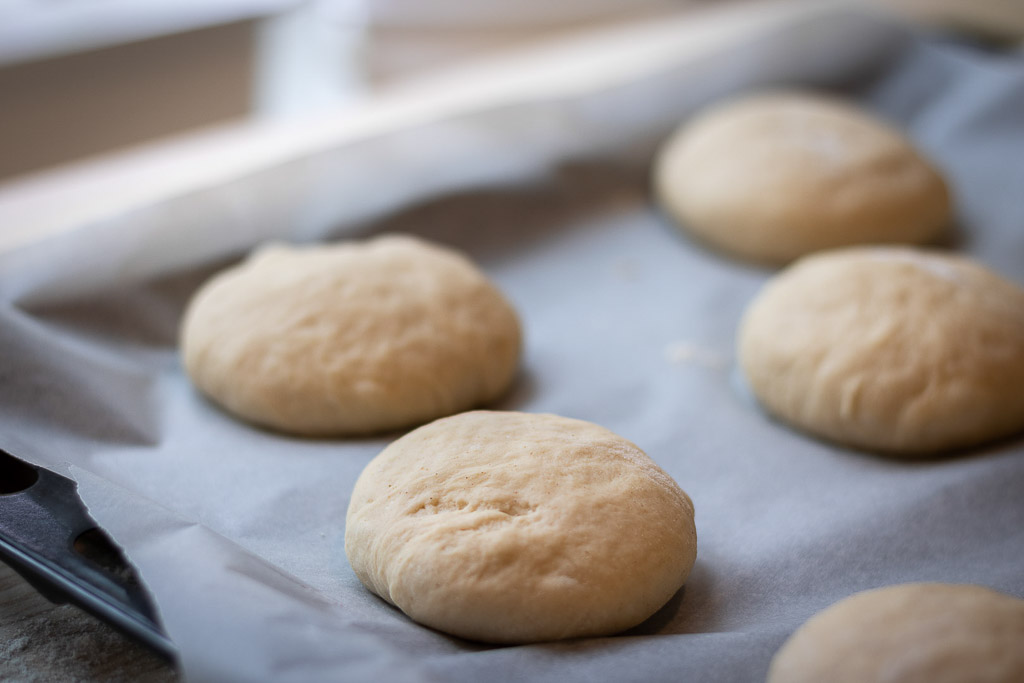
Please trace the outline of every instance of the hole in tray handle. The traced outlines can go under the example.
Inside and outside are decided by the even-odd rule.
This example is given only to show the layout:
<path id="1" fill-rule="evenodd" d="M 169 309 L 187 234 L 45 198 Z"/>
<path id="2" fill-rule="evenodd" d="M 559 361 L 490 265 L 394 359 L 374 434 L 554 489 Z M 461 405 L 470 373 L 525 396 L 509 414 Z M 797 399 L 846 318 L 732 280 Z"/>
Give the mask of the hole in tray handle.
<path id="1" fill-rule="evenodd" d="M 37 482 L 39 475 L 35 468 L 14 457 L 0 448 L 0 495 L 7 495 L 17 493 L 26 490 Z"/>

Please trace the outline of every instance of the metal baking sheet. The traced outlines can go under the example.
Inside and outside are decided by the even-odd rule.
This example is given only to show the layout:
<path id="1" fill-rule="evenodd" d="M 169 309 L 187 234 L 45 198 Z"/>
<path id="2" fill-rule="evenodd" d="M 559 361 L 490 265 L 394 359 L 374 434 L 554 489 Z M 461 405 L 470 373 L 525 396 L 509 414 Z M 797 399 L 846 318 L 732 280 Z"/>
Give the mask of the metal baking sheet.
<path id="1" fill-rule="evenodd" d="M 679 681 L 758 681 L 779 643 L 808 616 L 854 591 L 904 581 L 931 580 L 979 583 L 1024 597 L 1024 443 L 1014 439 L 953 457 L 908 463 L 838 448 L 795 433 L 761 414 L 734 381 L 734 335 L 743 309 L 772 271 L 724 258 L 680 236 L 650 200 L 648 166 L 658 143 L 695 107 L 756 86 L 798 85 L 838 92 L 902 126 L 948 175 L 955 189 L 959 228 L 950 248 L 970 254 L 1018 282 L 1024 282 L 1024 117 L 1024 60 L 923 36 L 857 14 L 840 13 L 795 24 L 695 63 L 667 63 L 640 78 L 539 100 L 511 103 L 321 149 L 0 254 L 0 447 L 74 478 L 91 513 L 136 563 L 180 652 L 182 671 L 192 681 Z M 494 648 L 457 639 L 420 627 L 361 588 L 343 553 L 344 518 L 350 490 L 363 466 L 393 438 L 304 440 L 264 431 L 233 420 L 197 395 L 184 377 L 176 349 L 177 327 L 186 299 L 209 274 L 265 239 L 337 240 L 393 231 L 412 233 L 465 250 L 503 288 L 522 314 L 526 339 L 521 376 L 497 408 L 556 413 L 600 423 L 639 444 L 691 494 L 697 510 L 698 560 L 687 586 L 648 622 L 613 638 Z"/>

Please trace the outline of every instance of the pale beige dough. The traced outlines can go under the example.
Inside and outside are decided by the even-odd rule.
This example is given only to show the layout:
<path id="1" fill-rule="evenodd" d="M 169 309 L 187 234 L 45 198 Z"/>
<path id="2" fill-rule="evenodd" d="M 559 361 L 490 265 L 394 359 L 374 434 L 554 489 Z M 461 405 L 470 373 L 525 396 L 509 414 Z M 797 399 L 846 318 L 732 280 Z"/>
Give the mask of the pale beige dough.
<path id="1" fill-rule="evenodd" d="M 664 145 L 655 164 L 654 185 L 661 204 L 683 229 L 705 242 L 745 259 L 781 264 L 814 251 L 855 244 L 929 242 L 941 234 L 950 222 L 951 201 L 944 179 L 901 133 L 853 106 L 824 96 L 793 92 L 774 92 L 751 95 L 712 107 L 681 126 Z"/>
<path id="2" fill-rule="evenodd" d="M 214 277 L 195 294 L 186 311 L 181 332 L 181 347 L 187 373 L 199 389 L 231 413 L 260 425 L 304 435 L 341 435 L 370 433 L 409 426 L 474 407 L 500 396 L 511 384 L 517 369 L 521 343 L 520 325 L 514 309 L 498 290 L 465 256 L 408 236 L 384 236 L 369 241 L 294 248 L 277 245 L 257 251 L 247 261 Z"/>
<path id="3" fill-rule="evenodd" d="M 969 259 L 911 247 L 859 247 L 822 253 L 799 260 L 770 281 L 749 306 L 739 328 L 739 360 L 752 391 L 768 412 L 809 433 L 852 446 L 899 455 L 924 454 L 974 445 L 1024 430 L 1024 290 Z"/>
<path id="4" fill-rule="evenodd" d="M 611 634 L 636 625 L 657 611 L 683 585 L 696 558 L 696 535 L 692 502 L 676 483 L 634 444 L 593 423 L 551 415 L 478 411 L 438 420 L 395 441 L 368 465 L 356 483 L 347 513 L 345 547 L 351 566 L 364 585 L 420 623 L 464 638 L 497 643 L 517 643 Z"/>
<path id="5" fill-rule="evenodd" d="M 1017 683 L 1024 681 L 1024 601 L 980 586 L 933 583 L 917 583 L 892 586 L 858 593 L 837 603 L 811 618 L 785 642 L 773 659 L 768 676 L 768 683 Z"/>

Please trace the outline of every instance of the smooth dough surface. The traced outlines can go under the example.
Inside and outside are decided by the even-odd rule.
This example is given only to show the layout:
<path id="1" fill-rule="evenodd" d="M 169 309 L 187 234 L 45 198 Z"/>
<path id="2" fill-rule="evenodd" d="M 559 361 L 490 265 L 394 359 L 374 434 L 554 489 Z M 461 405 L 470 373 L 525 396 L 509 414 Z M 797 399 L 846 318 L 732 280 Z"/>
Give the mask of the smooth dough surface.
<path id="1" fill-rule="evenodd" d="M 771 280 L 748 307 L 739 330 L 739 360 L 752 391 L 768 412 L 809 433 L 852 446 L 899 455 L 924 454 L 974 445 L 1024 430 L 1024 290 L 969 259 L 911 247 L 860 247 L 826 252 L 801 259 Z"/>
<path id="2" fill-rule="evenodd" d="M 364 434 L 409 426 L 467 409 L 497 397 L 510 385 L 517 369 L 521 340 L 518 316 L 505 298 L 472 263 L 456 252 L 408 236 L 386 236 L 363 242 L 295 248 L 276 245 L 256 251 L 247 261 L 214 277 L 195 294 L 186 312 L 180 336 L 185 369 L 196 386 L 228 411 L 254 423 L 289 432 L 308 435 Z"/>
<path id="3" fill-rule="evenodd" d="M 705 242 L 746 259 L 781 264 L 814 251 L 855 244 L 926 243 L 941 234 L 950 221 L 951 201 L 944 179 L 902 134 L 851 105 L 823 96 L 791 92 L 775 92 L 748 96 L 710 108 L 682 126 L 663 146 L 655 166 L 654 185 L 661 204 L 680 226 Z"/>
<path id="4" fill-rule="evenodd" d="M 666 603 L 685 581 L 697 556 L 692 502 L 676 483 L 634 444 L 595 424 L 553 415 L 476 411 L 435 421 L 395 441 L 367 466 L 356 484 L 347 514 L 345 547 L 351 566 L 365 586 L 422 624 L 468 639 L 499 643 L 517 643 L 611 634 L 641 623 Z"/>
<path id="5" fill-rule="evenodd" d="M 773 659 L 768 676 L 768 683 L 985 683 L 1020 683 L 1024 678 L 1024 601 L 980 586 L 931 583 L 897 585 L 859 593 L 837 603 L 811 618 L 788 639 Z"/>

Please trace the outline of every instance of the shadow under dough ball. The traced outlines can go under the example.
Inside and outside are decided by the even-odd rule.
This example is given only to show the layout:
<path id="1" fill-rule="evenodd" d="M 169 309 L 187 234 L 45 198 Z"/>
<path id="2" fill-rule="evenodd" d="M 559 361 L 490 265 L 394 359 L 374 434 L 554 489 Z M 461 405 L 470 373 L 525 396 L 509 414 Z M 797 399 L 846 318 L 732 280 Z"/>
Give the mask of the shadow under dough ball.
<path id="1" fill-rule="evenodd" d="M 345 550 L 352 568 L 365 586 L 422 624 L 463 638 L 496 643 L 520 643 L 612 634 L 639 624 L 663 606 L 682 587 L 695 561 L 697 544 L 693 504 L 672 478 L 635 445 L 598 425 L 553 415 L 476 411 L 438 420 L 399 438 L 368 464 L 354 487 L 346 519 Z"/>
<path id="2" fill-rule="evenodd" d="M 477 406 L 499 396 L 509 387 L 517 370 L 521 344 L 520 324 L 513 308 L 494 285 L 469 260 L 454 251 L 407 236 L 386 236 L 367 241 L 296 248 L 275 245 L 258 250 L 241 264 L 214 277 L 195 294 L 186 311 L 180 336 L 185 369 L 195 386 L 234 415 L 257 424 L 292 433 L 317 436 L 365 434 L 406 427 Z"/>
<path id="3" fill-rule="evenodd" d="M 824 252 L 799 260 L 768 282 L 746 310 L 739 331 L 739 360 L 752 392 L 769 413 L 806 432 L 850 446 L 904 457 L 967 447 L 1013 434 L 1024 428 L 1024 289 L 966 258 L 910 247 L 857 247 Z"/>
<path id="4" fill-rule="evenodd" d="M 654 183 L 659 202 L 681 227 L 704 242 L 747 260 L 783 264 L 810 252 L 850 245 L 889 243 L 922 244 L 938 238 L 951 221 L 951 199 L 944 179 L 903 134 L 858 108 L 829 97 L 798 92 L 775 92 L 752 95 L 714 106 L 682 125 L 662 147 L 655 165 Z"/>
<path id="5" fill-rule="evenodd" d="M 1024 679 L 1024 600 L 978 586 L 932 583 L 897 585 L 859 593 L 836 603 L 808 620 L 783 644 L 771 663 L 767 683 L 967 683 L 1018 683 Z"/>

